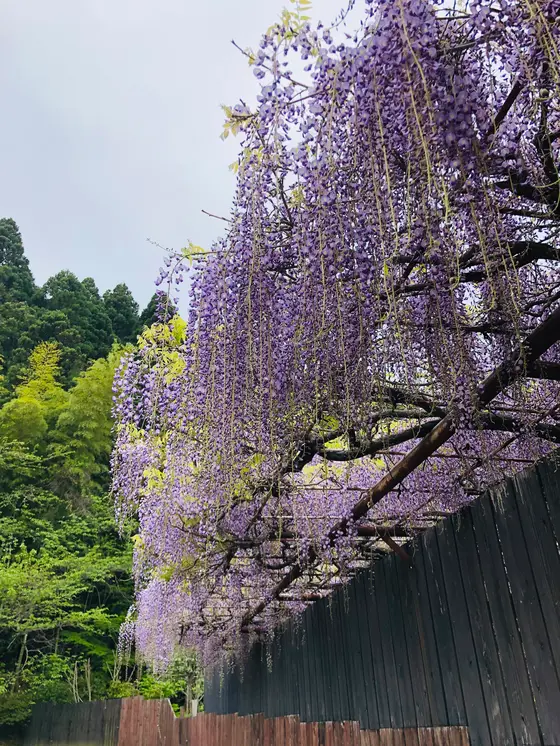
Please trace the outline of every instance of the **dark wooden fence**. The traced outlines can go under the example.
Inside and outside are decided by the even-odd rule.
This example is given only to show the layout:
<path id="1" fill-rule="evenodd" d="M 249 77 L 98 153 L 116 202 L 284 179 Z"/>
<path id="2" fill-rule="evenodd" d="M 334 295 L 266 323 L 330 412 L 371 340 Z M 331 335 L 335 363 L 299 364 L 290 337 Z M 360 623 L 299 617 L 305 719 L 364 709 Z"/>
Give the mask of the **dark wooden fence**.
<path id="1" fill-rule="evenodd" d="M 465 511 L 422 535 L 408 547 L 414 563 L 412 568 L 395 555 L 387 556 L 327 600 L 319 601 L 278 633 L 269 645 L 257 644 L 249 652 L 243 664 L 207 676 L 204 708 L 215 713 L 263 713 L 270 717 L 295 714 L 305 721 L 357 720 L 364 729 L 468 725 L 472 746 L 560 745 L 560 475 L 551 459 L 503 484 Z"/>
<path id="2" fill-rule="evenodd" d="M 98 744 L 102 746 L 118 746 L 120 720 L 122 707 L 121 700 L 108 700 L 106 701 L 87 702 L 76 704 L 60 704 L 42 703 L 34 706 L 31 722 L 25 734 L 24 746 L 65 746 L 69 744 Z"/>
<path id="3" fill-rule="evenodd" d="M 247 716 L 203 714 L 193 718 L 176 718 L 168 700 L 154 701 L 135 698 L 120 701 L 94 702 L 66 705 L 39 705 L 34 710 L 32 722 L 24 746 L 150 746 L 470 746 L 466 728 L 436 728 L 385 730 L 374 732 L 361 730 L 358 722 L 328 723 L 301 723 L 299 718 L 294 716 L 267 719 L 262 715 Z"/>

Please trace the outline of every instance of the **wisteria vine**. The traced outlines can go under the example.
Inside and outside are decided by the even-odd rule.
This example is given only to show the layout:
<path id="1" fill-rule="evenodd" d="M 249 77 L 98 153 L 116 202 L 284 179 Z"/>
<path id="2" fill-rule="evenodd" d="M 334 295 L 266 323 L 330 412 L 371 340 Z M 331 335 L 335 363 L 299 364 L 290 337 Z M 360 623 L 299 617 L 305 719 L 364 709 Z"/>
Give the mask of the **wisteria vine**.
<path id="1" fill-rule="evenodd" d="M 249 56 L 261 88 L 254 111 L 242 102 L 228 111 L 227 127 L 241 136 L 236 195 L 225 237 L 206 254 L 193 250 L 169 257 L 158 281 L 176 288 L 190 270 L 188 319 L 164 318 L 144 334 L 136 352 L 125 357 L 114 382 L 117 442 L 114 454 L 114 486 L 120 519 L 135 512 L 140 520 L 135 551 L 136 606 L 124 633 L 145 659 L 162 668 L 180 645 L 197 647 L 206 660 L 241 648 L 348 579 L 376 555 L 469 503 L 492 483 L 532 463 L 560 443 L 560 319 L 560 209 L 560 0 L 468 0 L 458 3 L 423 0 L 370 0 L 358 32 L 351 37 L 287 12 Z M 368 502 L 373 486 L 445 425 L 448 437 L 378 500 Z M 511 368 L 490 399 L 481 396 L 483 381 L 506 360 Z M 530 357 L 526 340 L 549 319 L 544 354 Z"/>

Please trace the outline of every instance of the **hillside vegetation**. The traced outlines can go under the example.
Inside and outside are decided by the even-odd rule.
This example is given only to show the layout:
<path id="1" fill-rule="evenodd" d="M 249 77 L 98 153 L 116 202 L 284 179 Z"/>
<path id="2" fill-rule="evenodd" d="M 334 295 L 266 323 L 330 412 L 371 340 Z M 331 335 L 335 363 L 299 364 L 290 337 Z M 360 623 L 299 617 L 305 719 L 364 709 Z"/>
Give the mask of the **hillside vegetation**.
<path id="1" fill-rule="evenodd" d="M 113 375 L 123 352 L 135 343 L 138 333 L 152 323 L 156 304 L 153 297 L 143 314 L 124 283 L 101 295 L 91 277 L 81 280 L 68 271 L 59 271 L 41 287 L 35 285 L 16 222 L 0 219 L 0 352 L 2 365 L 0 383 L 0 728 L 16 727 L 27 719 L 33 702 L 51 700 L 61 702 L 140 694 L 150 697 L 169 696 L 182 703 L 187 686 L 200 687 L 196 666 L 189 656 L 175 663 L 164 679 L 157 679 L 133 663 L 122 665 L 117 656 L 118 629 L 134 599 L 131 572 L 133 523 L 121 537 L 116 528 L 112 498 L 109 493 L 110 461 L 113 439 L 111 415 Z"/>

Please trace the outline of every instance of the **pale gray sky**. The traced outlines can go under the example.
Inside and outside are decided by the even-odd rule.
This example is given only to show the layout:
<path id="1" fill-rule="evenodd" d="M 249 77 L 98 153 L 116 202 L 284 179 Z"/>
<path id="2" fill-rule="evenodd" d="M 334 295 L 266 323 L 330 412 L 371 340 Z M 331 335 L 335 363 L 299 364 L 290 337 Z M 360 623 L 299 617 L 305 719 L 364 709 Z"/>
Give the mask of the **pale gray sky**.
<path id="1" fill-rule="evenodd" d="M 207 247 L 222 229 L 221 224 L 201 214 L 203 208 L 219 214 L 227 213 L 233 192 L 233 177 L 227 166 L 236 158 L 237 142 L 219 140 L 223 118 L 220 103 L 235 103 L 240 97 L 251 102 L 258 91 L 258 82 L 244 59 L 230 44 L 232 37 L 243 46 L 256 46 L 261 34 L 277 17 L 286 0 L 18 0 L 0 1 L 0 142 L 2 177 L 0 181 L 0 216 L 13 217 L 20 227 L 36 281 L 42 283 L 59 269 L 70 269 L 80 277 L 93 276 L 102 292 L 124 280 L 142 306 L 150 298 L 162 254 L 145 239 L 178 249 L 189 240 Z M 330 23 L 346 0 L 314 0 L 313 16 Z"/>

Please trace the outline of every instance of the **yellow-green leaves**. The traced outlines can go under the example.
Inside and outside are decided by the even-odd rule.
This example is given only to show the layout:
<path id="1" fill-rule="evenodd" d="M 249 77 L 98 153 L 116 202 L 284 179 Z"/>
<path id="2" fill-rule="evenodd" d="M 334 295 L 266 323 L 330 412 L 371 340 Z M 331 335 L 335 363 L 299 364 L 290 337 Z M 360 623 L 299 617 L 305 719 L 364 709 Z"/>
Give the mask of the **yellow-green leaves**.
<path id="1" fill-rule="evenodd" d="M 222 109 L 226 116 L 221 136 L 220 136 L 222 140 L 227 139 L 229 135 L 236 136 L 242 129 L 244 123 L 253 116 L 249 113 L 237 113 L 230 106 L 222 105 Z"/>
<path id="2" fill-rule="evenodd" d="M 194 244 L 190 239 L 187 245 L 181 249 L 181 255 L 186 258 L 190 266 L 192 266 L 194 259 L 206 256 L 209 252 L 201 246 Z"/>

